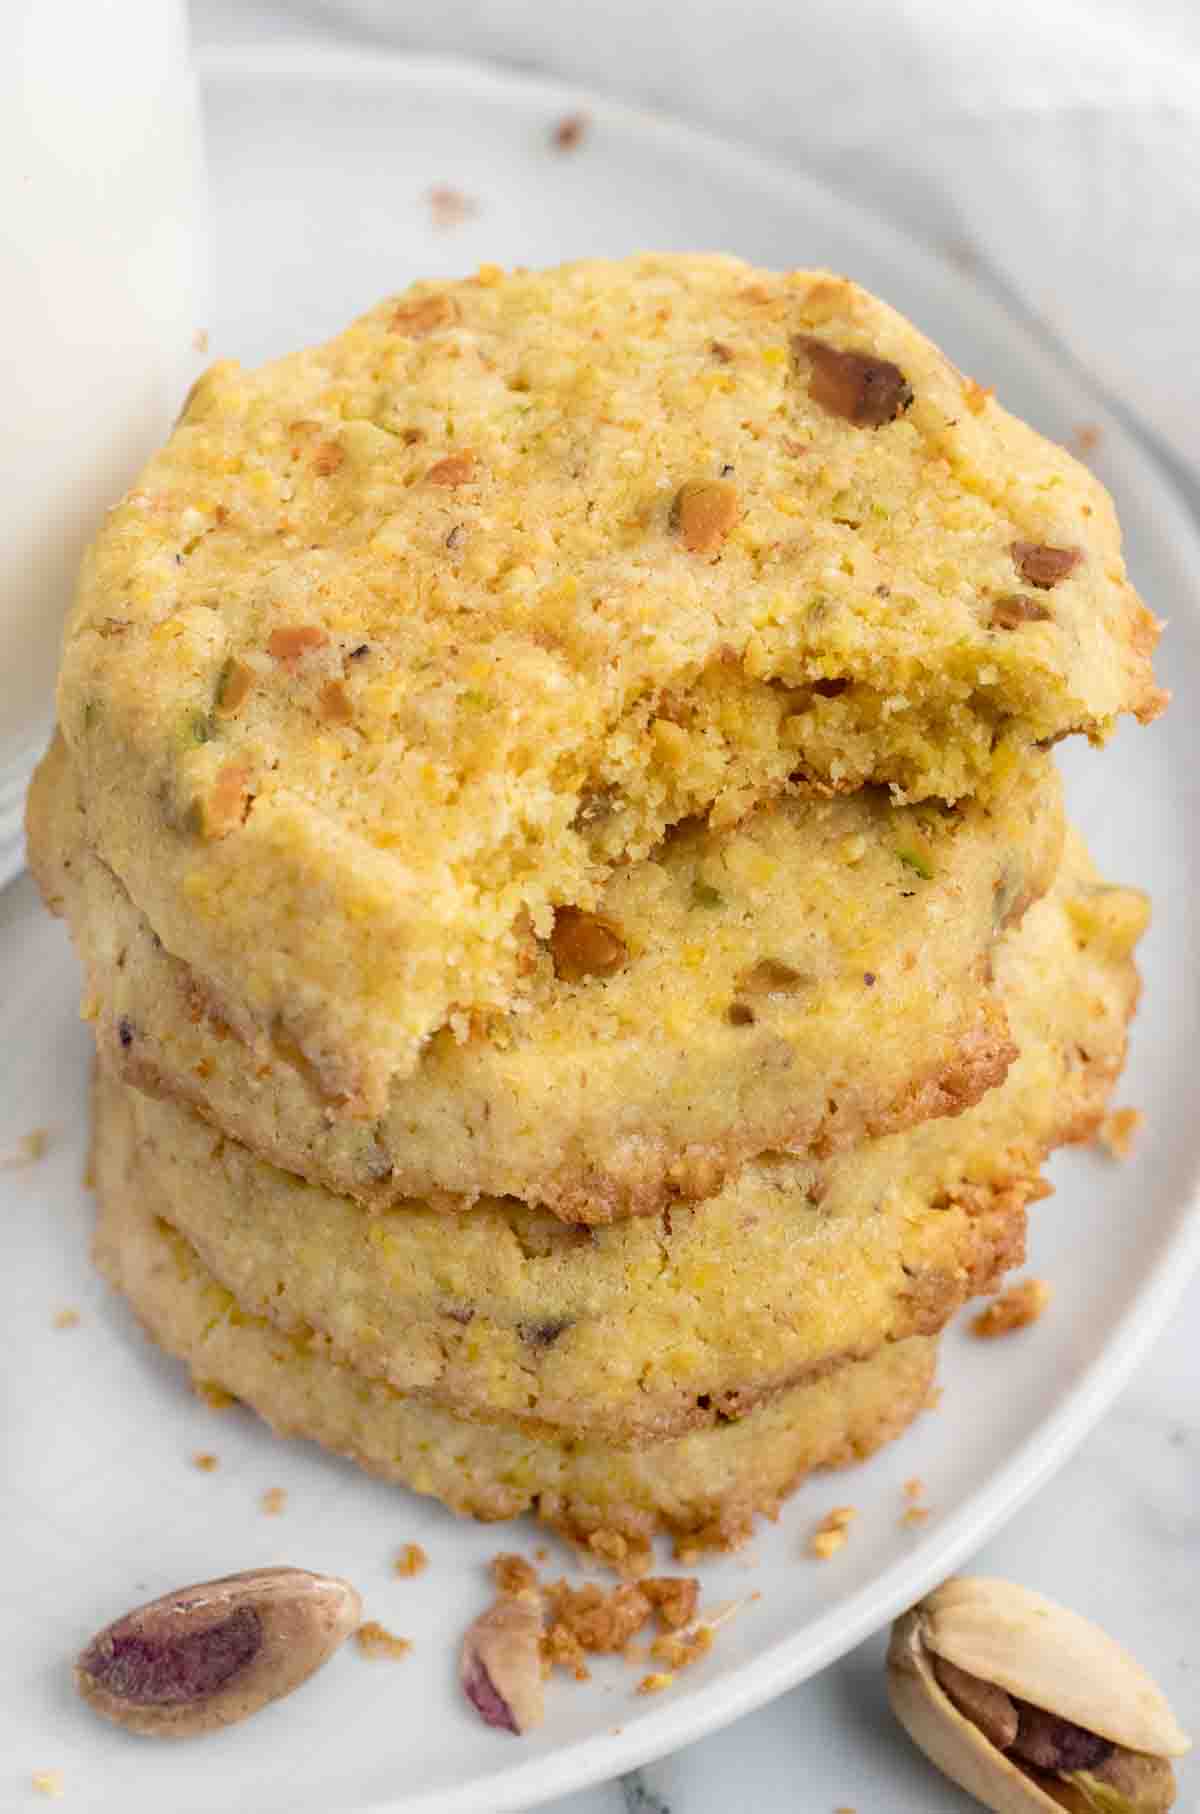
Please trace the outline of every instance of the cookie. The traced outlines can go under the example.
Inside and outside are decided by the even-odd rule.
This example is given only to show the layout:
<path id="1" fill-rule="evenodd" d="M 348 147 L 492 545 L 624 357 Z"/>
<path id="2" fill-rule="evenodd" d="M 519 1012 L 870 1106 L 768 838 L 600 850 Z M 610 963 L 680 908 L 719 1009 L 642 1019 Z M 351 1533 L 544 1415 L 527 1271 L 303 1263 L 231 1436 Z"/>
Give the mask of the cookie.
<path id="1" fill-rule="evenodd" d="M 1000 946 L 996 969 L 1021 1052 L 1003 1085 L 957 1119 L 936 1121 L 817 1161 L 765 1157 L 746 1166 L 709 1202 L 585 1231 L 512 1201 L 487 1201 L 454 1218 L 417 1203 L 373 1214 L 256 1160 L 187 1111 L 101 1078 L 97 1101 L 97 1160 L 191 1242 L 204 1264 L 247 1310 L 292 1331 L 312 1328 L 337 1360 L 468 1417 L 501 1415 L 531 1428 L 600 1432 L 614 1440 L 654 1439 L 718 1423 L 887 1342 L 937 1331 L 970 1293 L 991 1289 L 1023 1256 L 1024 1204 L 1046 1192 L 1038 1171 L 1049 1147 L 1093 1132 L 1120 1067 L 1138 979 L 1130 954 L 1146 920 L 1142 895 L 1100 883 L 1074 837 L 1057 887 Z"/>
<path id="2" fill-rule="evenodd" d="M 334 1116 L 309 1072 L 278 1046 L 245 1045 L 193 973 L 164 950 L 107 865 L 87 849 L 69 761 L 57 743 L 34 784 L 29 811 L 30 857 L 48 900 L 65 909 L 86 963 L 100 1049 L 109 1068 L 145 1089 L 189 1103 L 266 1159 L 373 1205 L 436 1192 L 465 1207 L 482 1194 L 518 1196 L 571 1221 L 594 1223 L 712 1195 L 741 1162 L 768 1149 L 824 1153 L 967 1106 L 1002 1079 L 1014 1052 L 999 997 L 989 981 L 994 937 L 1050 885 L 1062 846 L 1061 784 L 1048 757 L 1030 759 L 1000 805 L 892 807 L 876 789 L 835 800 L 778 800 L 721 832 L 689 822 L 647 858 L 613 873 L 592 916 L 561 914 L 553 938 L 536 948 L 523 1011 L 475 1017 L 459 1039 L 449 1028 L 433 1037 L 414 1076 L 393 1082 L 385 1115 L 368 1123 Z M 582 973 L 575 963 L 615 948 L 620 963 Z"/>
<path id="3" fill-rule="evenodd" d="M 375 1473 L 445 1502 L 454 1511 L 492 1522 L 530 1511 L 574 1541 L 600 1541 L 609 1557 L 642 1548 L 657 1531 L 668 1531 L 691 1546 L 733 1547 L 748 1538 L 756 1515 L 775 1516 L 782 1501 L 812 1469 L 856 1462 L 902 1432 L 928 1399 L 937 1343 L 926 1337 L 889 1345 L 868 1361 L 846 1363 L 817 1382 L 798 1387 L 739 1418 L 671 1440 L 633 1449 L 590 1437 L 537 1434 L 503 1421 L 467 1422 L 425 1399 L 412 1397 L 333 1362 L 321 1342 L 305 1332 L 286 1334 L 244 1310 L 205 1270 L 187 1241 L 137 1200 L 136 1192 L 112 1182 L 100 1168 L 96 1259 L 106 1277 L 127 1299 L 152 1339 L 185 1362 L 198 1386 L 218 1386 L 252 1407 L 280 1434 L 314 1439 Z"/>
<path id="4" fill-rule="evenodd" d="M 564 904 L 590 910 L 613 863 L 647 856 L 670 825 L 690 816 L 726 825 L 793 780 L 836 792 L 878 781 L 910 800 L 1000 791 L 1029 748 L 1077 731 L 1102 742 L 1122 711 L 1150 719 L 1163 704 L 1149 665 L 1157 626 L 1126 581 L 1111 501 L 1089 471 L 1006 413 L 902 318 L 850 282 L 818 272 L 763 273 L 728 258 L 664 255 L 422 286 L 383 303 L 328 344 L 250 372 L 223 362 L 199 382 L 170 441 L 108 518 L 86 561 L 65 641 L 58 700 L 62 729 L 83 775 L 90 838 L 170 952 L 203 976 L 241 1029 L 283 1034 L 347 1114 L 381 1115 L 392 1077 L 411 1074 L 431 1033 L 476 1010 L 506 1010 L 521 996 L 523 961 Z"/>

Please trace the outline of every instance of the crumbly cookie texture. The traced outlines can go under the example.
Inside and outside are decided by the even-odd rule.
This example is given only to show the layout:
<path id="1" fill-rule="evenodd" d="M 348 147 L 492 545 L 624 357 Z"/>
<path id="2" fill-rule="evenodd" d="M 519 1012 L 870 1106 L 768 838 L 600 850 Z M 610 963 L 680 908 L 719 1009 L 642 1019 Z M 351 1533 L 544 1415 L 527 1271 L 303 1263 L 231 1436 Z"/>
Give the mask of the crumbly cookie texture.
<path id="1" fill-rule="evenodd" d="M 1028 747 L 1077 731 L 1102 741 L 1122 711 L 1150 719 L 1163 704 L 1149 665 L 1157 626 L 1126 581 L 1112 503 L 1090 472 L 1005 412 L 902 318 L 850 282 L 821 272 L 765 273 L 724 257 L 662 255 L 425 285 L 381 304 L 332 342 L 251 372 L 219 363 L 195 387 L 173 436 L 110 516 L 87 560 L 65 640 L 58 713 L 83 772 L 92 838 L 168 948 L 209 980 L 246 1025 L 281 1030 L 350 1112 L 380 1112 L 390 1077 L 413 1070 L 425 1039 L 460 1011 L 511 1004 L 531 931 L 546 937 L 556 905 L 590 906 L 610 864 L 646 855 L 669 825 L 692 814 L 727 823 L 795 777 L 834 791 L 882 781 L 910 800 L 999 791 Z"/>
<path id="2" fill-rule="evenodd" d="M 980 1339 L 991 1339 L 1030 1327 L 1044 1315 L 1051 1301 L 1051 1287 L 1041 1278 L 1029 1277 L 1010 1285 L 972 1319 L 971 1333 Z"/>
<path id="3" fill-rule="evenodd" d="M 696 1546 L 732 1547 L 748 1537 L 756 1515 L 774 1516 L 784 1498 L 813 1468 L 853 1463 L 902 1431 L 922 1407 L 932 1378 L 937 1342 L 926 1336 L 888 1345 L 870 1360 L 845 1364 L 815 1383 L 799 1386 L 734 1421 L 641 1448 L 621 1447 L 590 1436 L 533 1433 L 502 1420 L 476 1424 L 335 1363 L 311 1331 L 287 1335 L 244 1310 L 205 1270 L 188 1243 L 125 1188 L 115 1188 L 102 1176 L 95 1256 L 104 1274 L 129 1300 L 149 1334 L 202 1378 L 215 1379 L 261 1414 L 279 1433 L 315 1439 L 378 1474 L 440 1499 L 454 1510 L 492 1521 L 531 1511 L 575 1541 L 619 1538 L 627 1561 L 660 1529 Z"/>
<path id="4" fill-rule="evenodd" d="M 72 767 L 60 740 L 46 757 L 29 798 L 29 850 L 47 900 L 66 913 L 85 962 L 103 1062 L 138 1087 L 189 1103 L 265 1158 L 373 1205 L 433 1192 L 466 1205 L 485 1192 L 543 1204 L 565 1220 L 595 1223 L 713 1195 L 738 1164 L 768 1149 L 826 1153 L 936 1115 L 960 1112 L 1002 1079 L 1015 1050 L 990 972 L 995 938 L 1050 886 L 1061 855 L 1063 828 L 1060 781 L 1048 756 L 1033 757 L 1000 803 L 893 807 L 877 789 L 840 799 L 772 802 L 721 833 L 695 825 L 677 829 L 651 856 L 612 875 L 593 915 L 560 915 L 553 938 L 535 949 L 523 1012 L 473 1017 L 464 1039 L 439 1032 L 412 1078 L 393 1081 L 385 1114 L 375 1123 L 332 1117 L 319 1089 L 278 1045 L 246 1046 L 193 972 L 168 954 L 107 865 L 89 848 Z M 621 955 L 607 970 L 575 973 L 588 937 Z"/>
<path id="5" fill-rule="evenodd" d="M 649 1440 L 716 1423 L 885 1342 L 936 1331 L 970 1293 L 988 1290 L 1023 1256 L 1024 1204 L 1045 1193 L 1038 1169 L 1049 1147 L 1093 1132 L 1121 1063 L 1138 978 L 1130 954 L 1146 918 L 1143 896 L 1101 884 L 1073 835 L 1057 887 L 998 948 L 997 974 L 1021 1050 L 1005 1084 L 957 1119 L 938 1121 L 816 1161 L 769 1157 L 747 1166 L 706 1204 L 583 1231 L 513 1201 L 487 1200 L 454 1219 L 415 1202 L 376 1215 L 264 1164 L 181 1108 L 101 1077 L 98 1084 L 96 1158 L 112 1192 L 126 1188 L 182 1232 L 243 1308 L 292 1332 L 312 1328 L 340 1362 L 469 1417 L 503 1416 L 533 1429 L 590 1430 L 620 1441 Z"/>

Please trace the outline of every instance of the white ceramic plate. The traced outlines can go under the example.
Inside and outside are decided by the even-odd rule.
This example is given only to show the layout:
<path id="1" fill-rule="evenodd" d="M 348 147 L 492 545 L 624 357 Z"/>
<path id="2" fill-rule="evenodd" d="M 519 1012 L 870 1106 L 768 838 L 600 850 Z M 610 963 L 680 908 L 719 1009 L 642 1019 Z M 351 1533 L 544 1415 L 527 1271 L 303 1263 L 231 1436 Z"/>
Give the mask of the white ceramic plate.
<path id="1" fill-rule="evenodd" d="M 419 274 L 649 247 L 724 247 L 769 264 L 826 264 L 851 272 L 898 304 L 1011 406 L 1063 440 L 1087 420 L 1104 427 L 1095 463 L 1120 500 L 1135 578 L 1171 625 L 1162 668 L 1183 699 L 1161 726 L 1124 732 L 1105 754 L 1066 750 L 1072 804 L 1109 873 L 1152 888 L 1157 916 L 1143 950 L 1147 996 L 1122 1097 L 1146 1108 L 1150 1127 L 1134 1163 L 1120 1169 L 1078 1153 L 1055 1163 L 1058 1196 L 1036 1211 L 1036 1267 L 1055 1282 L 1054 1312 L 1031 1335 L 997 1348 L 947 1336 L 942 1408 L 862 1471 L 809 1485 L 748 1554 L 705 1568 L 708 1601 L 760 1593 L 721 1634 L 712 1656 L 659 1699 L 634 1698 L 636 1672 L 616 1663 L 586 1687 L 554 1686 L 544 1729 L 521 1742 L 483 1728 L 455 1691 L 456 1640 L 488 1594 L 482 1565 L 497 1548 L 540 1541 L 532 1527 L 486 1531 L 300 1445 L 278 1443 L 245 1412 L 208 1413 L 91 1276 L 85 1254 L 91 1212 L 82 1187 L 88 1042 L 76 1019 L 77 975 L 62 932 L 38 912 L 27 880 L 0 897 L 0 1027 L 7 1079 L 0 1103 L 0 1148 L 38 1125 L 52 1130 L 46 1158 L 0 1176 L 8 1353 L 0 1437 L 6 1505 L 0 1658 L 0 1802 L 19 1806 L 32 1768 L 62 1768 L 74 1809 L 183 1814 L 500 1814 L 619 1772 L 727 1722 L 834 1659 L 950 1569 L 1054 1469 L 1115 1394 L 1167 1311 L 1200 1246 L 1193 1196 L 1200 1137 L 1193 1096 L 1200 1037 L 1200 850 L 1189 700 L 1200 696 L 1200 544 L 1157 471 L 1054 363 L 962 274 L 905 244 L 800 177 L 692 132 L 549 86 L 439 63 L 295 52 L 208 62 L 206 75 L 222 311 L 212 325 L 213 353 L 255 359 L 336 330 L 351 313 Z M 65 1663 L 93 1629 L 141 1599 L 194 1579 L 277 1560 L 348 1575 L 363 1589 L 369 1614 L 415 1642 L 401 1664 L 343 1656 L 295 1699 L 195 1748 L 155 1747 L 99 1725 L 73 1698 Z M 805 1536 L 826 1508 L 848 1497 L 862 1508 L 851 1545 L 827 1568 L 804 1559 Z M 919 1532 L 900 1528 L 901 1482 L 919 1473 L 939 1514 Z M 479 212 L 452 229 L 433 224 L 427 193 L 440 184 L 477 201 Z M 553 124 L 582 107 L 591 115 L 586 140 L 569 155 L 549 149 Z M 432 1564 L 417 1581 L 393 1579 L 389 1559 L 405 1540 L 422 1541 Z M 290 1495 L 282 1517 L 263 1516 L 260 1495 L 278 1484 Z M 81 1310 L 77 1329 L 51 1327 L 62 1306 Z M 213 1474 L 190 1465 L 197 1449 L 219 1455 Z"/>

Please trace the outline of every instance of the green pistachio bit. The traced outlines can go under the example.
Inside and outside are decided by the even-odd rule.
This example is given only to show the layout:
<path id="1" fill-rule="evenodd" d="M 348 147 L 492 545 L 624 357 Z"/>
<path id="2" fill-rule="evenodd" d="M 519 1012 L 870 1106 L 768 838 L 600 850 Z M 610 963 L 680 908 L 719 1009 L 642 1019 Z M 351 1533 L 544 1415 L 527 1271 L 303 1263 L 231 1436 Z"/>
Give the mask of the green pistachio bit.
<path id="1" fill-rule="evenodd" d="M 215 706 L 220 707 L 226 704 L 228 694 L 235 671 L 239 664 L 231 657 L 224 661 L 218 675 L 215 691 Z"/>
<path id="2" fill-rule="evenodd" d="M 724 898 L 720 891 L 704 880 L 698 877 L 693 881 L 692 892 L 693 905 L 708 908 L 717 908 L 724 905 Z"/>
<path id="3" fill-rule="evenodd" d="M 918 850 L 910 846 L 897 849 L 896 854 L 902 864 L 926 881 L 933 879 L 933 870 L 928 857 Z"/>
<path id="4" fill-rule="evenodd" d="M 209 714 L 197 707 L 183 713 L 178 725 L 177 736 L 178 747 L 183 751 L 205 744 L 212 740 L 215 733 L 214 721 Z"/>
<path id="5" fill-rule="evenodd" d="M 1176 1785 L 1172 1765 L 1167 1759 L 1118 1747 L 1102 1765 L 1092 1769 L 1061 1773 L 1061 1781 L 1069 1785 L 1082 1797 L 1084 1805 L 1098 1814 L 1166 1814 L 1174 1802 Z"/>

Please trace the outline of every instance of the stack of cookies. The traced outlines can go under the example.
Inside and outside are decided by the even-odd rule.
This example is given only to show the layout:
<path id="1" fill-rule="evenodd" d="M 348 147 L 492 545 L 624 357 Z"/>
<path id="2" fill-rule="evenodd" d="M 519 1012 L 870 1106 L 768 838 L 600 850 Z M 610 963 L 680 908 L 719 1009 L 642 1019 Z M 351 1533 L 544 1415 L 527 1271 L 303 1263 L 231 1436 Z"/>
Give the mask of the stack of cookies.
<path id="1" fill-rule="evenodd" d="M 84 961 L 99 1054 L 94 1130 L 98 1263 L 160 1343 L 284 1432 L 310 1436 L 462 1511 L 497 1519 L 527 1510 L 619 1559 L 665 1528 L 690 1545 L 736 1542 L 813 1467 L 854 1460 L 901 1430 L 927 1399 L 939 1329 L 1023 1256 L 1024 1219 L 1049 1149 L 1094 1130 L 1123 1057 L 1145 901 L 1099 880 L 1065 817 L 1050 745 L 1073 731 L 1103 743 L 1121 712 L 1149 720 L 1164 704 L 1149 665 L 1157 627 L 1125 579 L 1112 504 L 1089 472 L 1013 418 L 891 310 L 842 278 L 759 272 L 729 258 L 664 256 L 416 286 L 325 345 L 251 373 L 219 363 L 89 553 L 64 648 L 57 737 L 30 795 L 30 854 L 48 903 L 67 917 Z"/>

